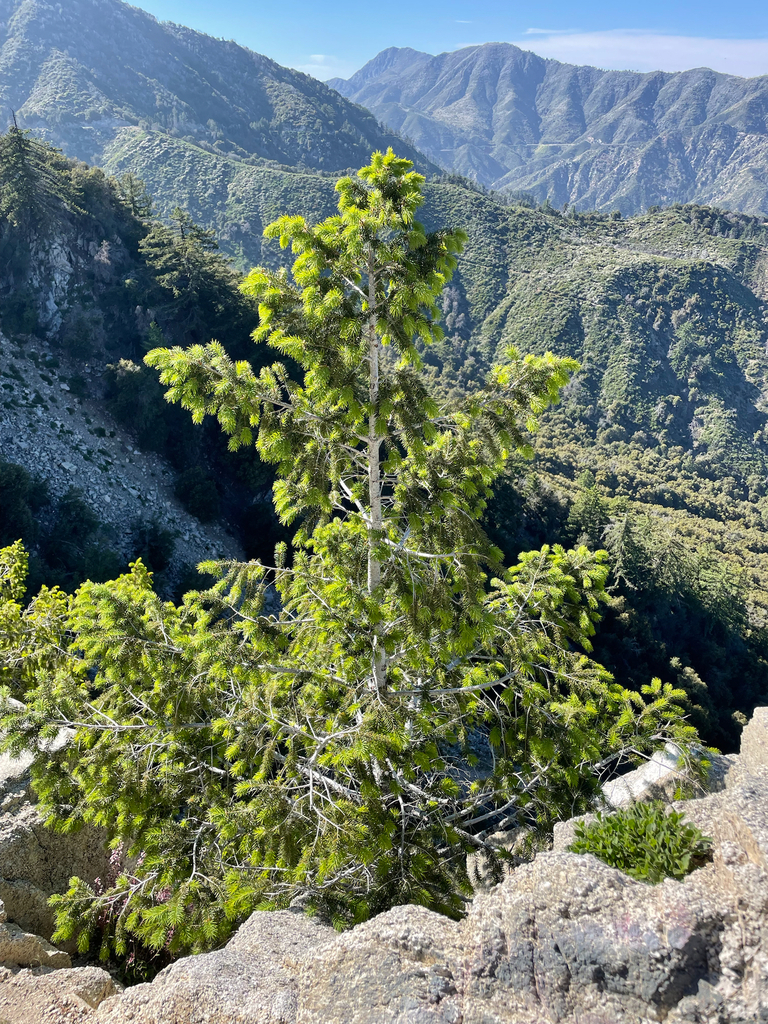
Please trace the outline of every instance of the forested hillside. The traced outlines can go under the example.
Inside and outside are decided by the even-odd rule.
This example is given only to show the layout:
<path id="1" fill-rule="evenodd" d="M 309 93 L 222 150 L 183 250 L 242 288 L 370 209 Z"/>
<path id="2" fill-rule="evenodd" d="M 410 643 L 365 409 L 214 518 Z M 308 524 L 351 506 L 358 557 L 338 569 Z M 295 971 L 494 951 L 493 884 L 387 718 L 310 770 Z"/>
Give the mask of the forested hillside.
<path id="1" fill-rule="evenodd" d="M 424 352 L 427 371 L 446 400 L 455 400 L 480 380 L 510 342 L 523 350 L 575 356 L 583 366 L 534 440 L 535 461 L 514 463 L 489 513 L 489 526 L 509 559 L 541 542 L 587 540 L 592 547 L 609 546 L 615 565 L 614 602 L 597 640 L 597 653 L 619 678 L 639 685 L 654 673 L 683 682 L 695 697 L 704 732 L 725 747 L 733 743 L 737 727 L 732 711 L 746 711 L 768 687 L 764 656 L 768 581 L 766 391 L 768 362 L 766 230 L 760 219 L 693 206 L 658 209 L 632 219 L 505 204 L 460 178 L 427 184 L 421 216 L 428 227 L 455 225 L 470 235 L 455 276 L 441 299 L 446 338 Z M 42 372 L 59 374 L 112 415 L 132 436 L 138 450 L 157 452 L 168 460 L 178 496 L 197 519 L 225 522 L 248 555 L 266 556 L 280 533 L 267 499 L 272 474 L 252 455 L 230 455 L 214 430 L 196 427 L 162 400 L 162 389 L 141 358 L 160 339 L 184 344 L 218 338 L 238 357 L 265 358 L 248 340 L 257 310 L 237 289 L 239 277 L 217 250 L 215 237 L 179 210 L 163 224 L 149 220 L 150 197 L 130 173 L 115 179 L 66 161 L 19 132 L 2 140 L 4 222 L 0 239 L 9 269 L 3 277 L 2 329 L 22 358 L 44 338 L 51 347 Z M 196 157 L 187 165 L 189 191 L 178 196 L 201 221 L 221 227 L 222 241 L 244 267 L 281 258 L 279 247 L 263 248 L 262 229 L 275 215 L 302 210 L 313 221 L 329 213 L 334 201 L 333 181 L 306 173 L 239 167 L 225 157 Z M 31 148 L 29 185 L 38 213 L 24 219 L 12 184 L 13 140 Z M 140 168 L 161 196 L 178 176 L 172 160 L 155 160 L 149 143 Z M 30 480 L 19 516 L 34 519 L 35 484 Z M 92 572 L 83 561 L 70 567 L 64 581 Z M 189 149 L 171 140 L 166 151 L 181 158 Z M 226 197 L 238 196 L 237 220 Z"/>
<path id="2" fill-rule="evenodd" d="M 102 166 L 106 149 L 120 132 L 133 129 L 166 134 L 208 151 L 263 164 L 297 165 L 332 172 L 360 164 L 374 149 L 396 144 L 401 152 L 431 168 L 411 146 L 377 123 L 373 116 L 318 81 L 226 40 L 216 39 L 178 25 L 158 22 L 154 17 L 119 0 L 0 0 L 0 106 L 16 111 L 19 122 L 65 150 L 66 154 Z"/>
<path id="3" fill-rule="evenodd" d="M 510 342 L 525 350 L 574 354 L 583 367 L 534 440 L 535 460 L 506 494 L 500 492 L 493 514 L 500 541 L 508 552 L 529 548 L 554 533 L 570 541 L 581 538 L 612 553 L 616 601 L 597 639 L 596 654 L 618 677 L 638 682 L 651 671 L 677 680 L 696 696 L 700 728 L 724 746 L 722 706 L 738 704 L 766 688 L 765 632 L 768 585 L 765 406 L 768 332 L 765 301 L 766 231 L 758 219 L 692 206 L 657 210 L 628 221 L 592 214 L 564 216 L 553 210 L 509 209 L 506 224 L 510 273 L 502 295 L 466 344 L 460 289 L 448 292 L 446 321 L 456 323 L 455 340 L 429 355 L 447 388 L 461 388 Z"/>
<path id="4" fill-rule="evenodd" d="M 271 476 L 255 457 L 230 455 L 214 430 L 194 427 L 186 416 L 166 405 L 157 379 L 141 362 L 146 349 L 163 340 L 183 344 L 222 335 L 232 351 L 251 355 L 249 336 L 256 320 L 255 306 L 238 291 L 239 278 L 212 238 L 180 210 L 167 226 L 147 220 L 150 203 L 142 184 L 132 178 L 108 179 L 103 172 L 69 160 L 20 130 L 13 129 L 0 139 L 0 371 L 3 380 L 0 424 L 0 545 L 22 537 L 32 552 L 30 587 L 46 581 L 72 589 L 86 578 L 108 579 L 139 554 L 159 575 L 160 589 L 180 591 L 194 578 L 194 564 L 211 555 L 271 554 L 276 538 L 269 494 Z"/>
<path id="5" fill-rule="evenodd" d="M 334 79 L 329 83 L 345 96 L 369 108 L 383 122 L 406 135 L 435 162 L 502 191 L 526 190 L 561 207 L 566 202 L 583 209 L 619 210 L 626 215 L 646 210 L 649 205 L 683 202 L 711 203 L 753 213 L 768 213 L 768 125 L 766 121 L 767 77 L 745 79 L 700 68 L 677 73 L 616 71 L 567 64 L 543 58 L 508 43 L 487 43 L 433 56 L 406 48 L 385 49 L 348 80 Z"/>

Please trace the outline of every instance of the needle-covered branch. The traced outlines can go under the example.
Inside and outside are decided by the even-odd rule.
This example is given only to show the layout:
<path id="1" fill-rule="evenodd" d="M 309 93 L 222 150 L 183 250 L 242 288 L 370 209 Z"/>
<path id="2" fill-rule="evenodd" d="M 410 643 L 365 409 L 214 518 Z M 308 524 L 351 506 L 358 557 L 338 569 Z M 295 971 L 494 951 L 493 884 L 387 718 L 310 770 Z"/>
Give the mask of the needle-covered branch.
<path id="1" fill-rule="evenodd" d="M 6 698 L 0 723 L 6 750 L 33 749 L 33 778 L 42 807 L 59 829 L 97 823 L 136 860 L 131 871 L 97 894 L 76 881 L 57 907 L 63 936 L 81 924 L 87 937 L 101 920 L 118 949 L 128 933 L 151 946 L 177 951 L 212 946 L 255 908 L 313 905 L 344 925 L 405 901 L 459 916 L 471 891 L 465 854 L 476 847 L 496 858 L 487 836 L 511 823 L 545 834 L 557 818 L 588 809 L 610 756 L 642 758 L 662 736 L 688 742 L 678 691 L 655 681 L 642 695 L 619 688 L 589 654 L 608 572 L 604 553 L 543 547 L 506 569 L 481 527 L 486 503 L 510 453 L 527 452 L 527 437 L 577 367 L 573 360 L 508 352 L 506 360 L 455 409 L 440 409 L 420 371 L 419 349 L 441 337 L 436 304 L 464 241 L 461 230 L 428 233 L 416 219 L 423 179 L 390 152 L 338 184 L 339 214 L 313 226 L 299 216 L 283 217 L 265 231 L 295 255 L 292 274 L 254 270 L 243 287 L 260 302 L 254 342 L 272 346 L 281 361 L 260 371 L 229 358 L 223 343 L 149 353 L 171 400 L 189 410 L 196 421 L 214 415 L 235 447 L 252 444 L 276 468 L 275 503 L 282 520 L 300 524 L 291 553 L 279 548 L 275 565 L 222 563 L 203 566 L 214 578 L 209 591 L 187 594 L 179 607 L 160 601 L 142 564 L 111 584 L 84 584 L 73 597 L 44 591 L 26 610 L 19 605 L 25 556 L 18 546 L 0 553 L 0 652 Z M 50 743 L 62 725 L 71 731 L 67 743 Z"/>

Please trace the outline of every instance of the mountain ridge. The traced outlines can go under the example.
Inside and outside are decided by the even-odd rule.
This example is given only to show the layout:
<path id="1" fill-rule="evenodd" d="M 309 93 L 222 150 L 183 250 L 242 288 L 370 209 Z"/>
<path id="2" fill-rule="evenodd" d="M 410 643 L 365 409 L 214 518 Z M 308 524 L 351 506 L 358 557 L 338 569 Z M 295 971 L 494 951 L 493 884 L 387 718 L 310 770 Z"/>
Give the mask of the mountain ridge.
<path id="1" fill-rule="evenodd" d="M 100 166 L 105 148 L 122 128 L 133 126 L 160 131 L 202 147 L 243 160 L 307 167 L 317 171 L 335 172 L 364 163 L 371 151 L 392 145 L 430 174 L 439 170 L 404 140 L 378 124 L 372 114 L 347 100 L 321 82 L 230 41 L 223 41 L 156 18 L 119 0 L 68 0 L 66 6 L 49 0 L 0 0 L 0 104 L 17 113 L 19 124 L 63 149 L 68 155 Z"/>
<path id="2" fill-rule="evenodd" d="M 389 47 L 347 80 L 331 79 L 328 83 L 345 96 L 365 106 L 437 162 L 502 192 L 530 191 L 536 199 L 632 214 L 653 205 L 683 202 L 713 203 L 753 213 L 768 212 L 768 76 L 743 79 L 706 69 L 675 72 L 612 71 L 557 62 L 507 43 L 486 43 L 435 56 Z"/>

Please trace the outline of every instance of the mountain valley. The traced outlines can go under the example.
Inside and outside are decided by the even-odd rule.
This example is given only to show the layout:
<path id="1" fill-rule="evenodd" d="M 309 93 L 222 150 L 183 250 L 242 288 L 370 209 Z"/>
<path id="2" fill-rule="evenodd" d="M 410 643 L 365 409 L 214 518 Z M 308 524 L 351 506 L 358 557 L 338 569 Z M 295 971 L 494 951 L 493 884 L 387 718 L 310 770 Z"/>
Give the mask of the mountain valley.
<path id="1" fill-rule="evenodd" d="M 446 338 L 423 352 L 425 375 L 447 403 L 462 402 L 508 348 L 576 356 L 582 368 L 533 439 L 534 462 L 513 461 L 488 515 L 488 527 L 510 562 L 524 549 L 555 541 L 607 546 L 622 569 L 614 604 L 595 643 L 600 658 L 624 682 L 673 673 L 696 698 L 705 732 L 723 747 L 735 742 L 730 713 L 748 711 L 768 679 L 768 230 L 759 218 L 680 205 L 633 218 L 511 205 L 459 179 L 426 184 L 422 217 L 429 230 L 449 223 L 467 229 L 468 241 L 453 279 L 441 298 Z M 258 313 L 237 290 L 239 278 L 208 231 L 177 210 L 165 225 L 145 219 L 151 201 L 130 171 L 116 179 L 61 159 L 47 146 L 29 141 L 29 160 L 40 203 L 36 220 L 11 211 L 0 237 L 10 268 L 0 279 L 1 327 L 8 342 L 3 457 L 39 477 L 60 501 L 74 481 L 109 536 L 113 504 L 132 500 L 132 530 L 121 511 L 118 561 L 149 547 L 167 564 L 169 545 L 178 544 L 177 564 L 195 537 L 220 553 L 270 559 L 274 542 L 286 536 L 269 506 L 272 471 L 252 453 L 228 454 L 213 423 L 197 427 L 164 401 L 157 379 L 140 358 L 159 341 L 187 344 L 217 337 L 237 358 L 251 358 L 257 367 L 271 357 L 247 340 Z M 304 172 L 234 169 L 242 198 L 236 252 L 242 264 L 285 265 L 286 253 L 260 237 L 264 223 L 282 211 L 302 209 L 314 221 L 333 211 L 333 181 Z M 215 224 L 226 185 L 191 172 L 198 194 L 192 210 Z M 140 166 L 161 194 L 167 162 Z M 90 564 L 90 575 L 114 573 L 115 555 Z M 167 502 L 175 497 L 200 523 L 192 529 Z M 72 447 L 72 458 L 51 457 L 51 439 Z M 138 469 L 124 468 L 125 431 Z M 12 142 L 28 137 L 13 132 L 2 139 L 7 162 Z M 255 187 L 250 172 L 272 182 L 272 193 Z M 75 387 L 77 400 L 64 412 L 66 390 Z M 629 563 L 644 550 L 641 575 Z M 167 586 L 183 585 L 185 568 Z"/>

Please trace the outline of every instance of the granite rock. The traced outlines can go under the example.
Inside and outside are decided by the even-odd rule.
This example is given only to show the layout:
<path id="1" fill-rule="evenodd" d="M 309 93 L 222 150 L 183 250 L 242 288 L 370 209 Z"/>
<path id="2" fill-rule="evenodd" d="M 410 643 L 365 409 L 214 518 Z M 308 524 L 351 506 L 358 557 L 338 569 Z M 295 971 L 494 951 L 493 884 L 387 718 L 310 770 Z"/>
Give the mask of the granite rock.
<path id="1" fill-rule="evenodd" d="M 70 876 L 77 875 L 90 883 L 108 870 L 109 860 L 104 834 L 98 829 L 87 827 L 72 835 L 62 835 L 47 827 L 35 805 L 29 774 L 31 755 L 24 755 L 18 758 L 3 754 L 0 758 L 0 899 L 4 903 L 7 917 L 24 929 L 50 939 L 54 929 L 54 917 L 47 901 L 52 894 L 66 891 Z"/>
<path id="2" fill-rule="evenodd" d="M 103 1000 L 117 992 L 119 988 L 107 972 L 97 967 L 89 966 L 63 970 L 54 970 L 48 966 L 17 971 L 0 966 L 0 1020 L 6 1024 L 72 1024 L 93 1019 L 93 1012 Z"/>
<path id="3" fill-rule="evenodd" d="M 253 914 L 225 948 L 205 955 L 184 958 L 164 969 L 153 982 L 132 987 L 123 995 L 106 1000 L 99 1009 L 97 1020 L 115 1024 L 126 1021 L 171 1024 L 293 1024 L 297 1019 L 300 965 L 307 956 L 325 947 L 337 937 L 334 931 L 300 914 L 283 912 Z"/>

